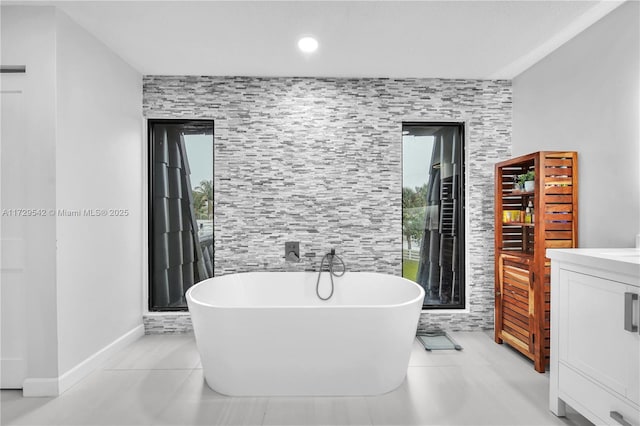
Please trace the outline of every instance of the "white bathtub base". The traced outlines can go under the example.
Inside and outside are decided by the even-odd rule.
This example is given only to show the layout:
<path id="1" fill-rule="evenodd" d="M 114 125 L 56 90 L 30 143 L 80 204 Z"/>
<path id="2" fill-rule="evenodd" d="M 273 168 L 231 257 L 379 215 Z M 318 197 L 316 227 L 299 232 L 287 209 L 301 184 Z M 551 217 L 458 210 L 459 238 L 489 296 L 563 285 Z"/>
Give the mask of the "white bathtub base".
<path id="1" fill-rule="evenodd" d="M 233 386 L 227 388 L 222 384 L 213 383 L 206 379 L 204 380 L 210 388 L 220 394 L 232 397 L 294 397 L 305 396 L 310 397 L 333 396 L 374 396 L 384 394 L 392 391 L 396 389 L 405 381 L 406 373 L 399 382 L 383 387 L 381 386 L 373 387 L 368 383 L 359 384 L 354 382 L 347 384 L 343 382 L 339 383 L 325 384 L 314 383 L 312 386 L 288 383 L 283 383 L 278 385 L 250 386 L 243 386 L 240 388 Z"/>
<path id="2" fill-rule="evenodd" d="M 421 287 L 402 278 L 379 274 L 353 273 L 345 275 L 349 280 L 336 280 L 336 299 L 328 303 L 318 302 L 312 282 L 309 291 L 300 289 L 309 285 L 311 273 L 258 273 L 258 277 L 245 274 L 217 282 L 203 283 L 201 289 L 208 285 L 211 291 L 188 292 L 187 296 L 206 381 L 212 389 L 222 394 L 233 396 L 360 396 L 382 394 L 397 389 L 405 378 L 424 294 Z M 254 295 L 254 286 L 274 286 L 262 300 L 248 300 L 247 295 Z M 273 306 L 266 297 L 277 299 L 278 291 L 288 292 L 281 299 L 284 306 Z M 254 278 L 266 279 L 265 274 L 274 282 L 255 283 Z M 377 302 L 388 299 L 391 303 L 384 307 Z M 386 291 L 396 291 L 400 294 L 386 295 Z M 298 296 L 292 295 L 296 288 L 301 291 Z"/>

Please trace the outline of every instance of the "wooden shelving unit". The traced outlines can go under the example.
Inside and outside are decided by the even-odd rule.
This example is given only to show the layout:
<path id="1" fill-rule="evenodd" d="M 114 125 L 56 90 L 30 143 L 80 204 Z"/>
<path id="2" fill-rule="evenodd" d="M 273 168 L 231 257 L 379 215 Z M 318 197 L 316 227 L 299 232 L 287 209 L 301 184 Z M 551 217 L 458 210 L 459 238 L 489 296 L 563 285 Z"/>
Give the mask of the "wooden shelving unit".
<path id="1" fill-rule="evenodd" d="M 549 361 L 550 333 L 550 260 L 544 256 L 547 248 L 577 248 L 578 192 L 577 153 L 543 151 L 522 156 L 498 163 L 495 167 L 495 342 L 507 343 L 534 361 L 535 371 L 544 372 Z M 517 221 L 503 222 L 503 211 L 508 210 L 524 210 L 531 200 L 534 214 L 532 223 Z M 514 184 L 517 176 L 531 170 L 535 171 L 534 191 L 517 191 Z"/>

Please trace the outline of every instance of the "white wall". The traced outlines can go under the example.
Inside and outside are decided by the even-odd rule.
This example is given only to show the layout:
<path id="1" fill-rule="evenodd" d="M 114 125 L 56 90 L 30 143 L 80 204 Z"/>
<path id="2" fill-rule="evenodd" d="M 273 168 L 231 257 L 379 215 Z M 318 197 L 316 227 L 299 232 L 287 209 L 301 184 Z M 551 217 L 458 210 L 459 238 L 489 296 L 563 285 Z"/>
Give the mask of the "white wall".
<path id="1" fill-rule="evenodd" d="M 619 7 L 531 68 L 515 78 L 513 82 L 513 156 L 540 150 L 574 150 L 578 152 L 579 170 L 579 247 L 630 247 L 634 245 L 634 235 L 640 233 L 640 65 L 639 2 L 631 1 Z"/>
<path id="2" fill-rule="evenodd" d="M 18 141 L 2 141 L 2 150 L 5 155 L 11 155 L 18 143 L 24 144 L 23 153 L 26 158 L 18 176 L 3 176 L 12 190 L 24 193 L 23 204 L 13 208 L 54 209 L 56 204 L 55 123 L 56 80 L 55 59 L 55 9 L 50 7 L 11 7 L 3 6 L 1 10 L 1 63 L 9 65 L 26 65 L 27 73 L 3 77 L 3 83 L 9 77 L 13 86 L 21 86 L 23 91 L 24 120 L 23 139 Z M 44 217 L 22 218 L 24 271 L 26 321 L 23 325 L 23 331 L 27 337 L 27 377 L 54 378 L 58 375 L 56 312 L 56 264 L 55 260 L 56 238 L 56 224 L 55 215 Z"/>
<path id="3" fill-rule="evenodd" d="M 141 259 L 142 248 L 141 235 L 142 160 L 140 146 L 142 142 L 142 76 L 63 13 L 57 12 L 57 84 L 56 205 L 59 210 L 105 209 L 109 214 L 115 209 L 125 216 L 57 216 L 57 294 L 60 373 L 64 373 L 121 336 L 142 324 Z"/>
<path id="4" fill-rule="evenodd" d="M 24 383 L 25 395 L 54 395 L 64 390 L 90 371 L 116 347 L 120 347 L 142 334 L 142 216 L 142 76 L 65 15 L 52 7 L 2 6 L 2 65 L 26 65 L 27 73 L 9 77 L 24 87 L 25 123 L 23 140 L 1 142 L 8 152 L 18 151 L 16 144 L 25 143 L 26 158 L 19 172 L 2 178 L 13 183 L 12 191 L 26 193 L 23 208 L 46 209 L 47 217 L 24 218 L 25 277 L 27 317 L 23 330 L 28 339 L 27 379 Z M 58 213 L 75 209 L 120 209 L 126 211 L 126 216 L 96 217 L 65 217 Z"/>

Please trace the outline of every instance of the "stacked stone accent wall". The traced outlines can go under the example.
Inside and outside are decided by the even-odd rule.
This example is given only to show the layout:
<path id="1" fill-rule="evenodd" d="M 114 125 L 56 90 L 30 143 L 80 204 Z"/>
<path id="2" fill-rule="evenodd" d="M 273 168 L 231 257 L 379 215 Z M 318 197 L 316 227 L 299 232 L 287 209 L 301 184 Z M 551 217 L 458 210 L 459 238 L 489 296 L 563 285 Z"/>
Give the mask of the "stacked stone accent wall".
<path id="1" fill-rule="evenodd" d="M 314 270 L 323 254 L 333 247 L 345 260 L 350 271 L 372 271 L 400 275 L 402 267 L 401 199 L 402 173 L 402 122 L 465 122 L 467 200 L 468 312 L 430 311 L 422 314 L 420 328 L 443 328 L 453 330 L 489 329 L 493 327 L 493 190 L 494 163 L 511 155 L 512 101 L 511 81 L 500 80 L 285 78 L 182 76 L 144 76 L 143 108 L 145 118 L 198 118 L 214 120 L 214 186 L 215 275 L 260 270 Z M 299 264 L 284 263 L 284 241 L 300 241 L 302 260 Z"/>
<path id="2" fill-rule="evenodd" d="M 193 332 L 193 328 L 191 318 L 188 313 L 152 313 L 154 314 L 145 315 L 143 319 L 145 334 L 176 334 L 189 333 Z"/>

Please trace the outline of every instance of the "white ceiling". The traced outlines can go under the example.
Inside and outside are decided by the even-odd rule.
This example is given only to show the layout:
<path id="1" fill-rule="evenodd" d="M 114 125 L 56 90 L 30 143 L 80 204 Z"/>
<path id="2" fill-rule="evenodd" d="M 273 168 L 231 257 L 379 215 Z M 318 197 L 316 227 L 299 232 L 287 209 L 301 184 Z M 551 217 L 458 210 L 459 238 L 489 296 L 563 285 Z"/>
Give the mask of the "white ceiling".
<path id="1" fill-rule="evenodd" d="M 178 2 L 172 1 L 112 2 L 52 2 L 79 24 L 92 33 L 142 74 L 195 75 L 350 77 L 385 77 L 398 78 L 421 77 L 460 78 L 512 78 L 619 5 L 616 1 L 557 1 L 212 1 Z M 297 50 L 297 39 L 304 35 L 314 35 L 320 43 L 318 52 L 306 56 Z"/>

